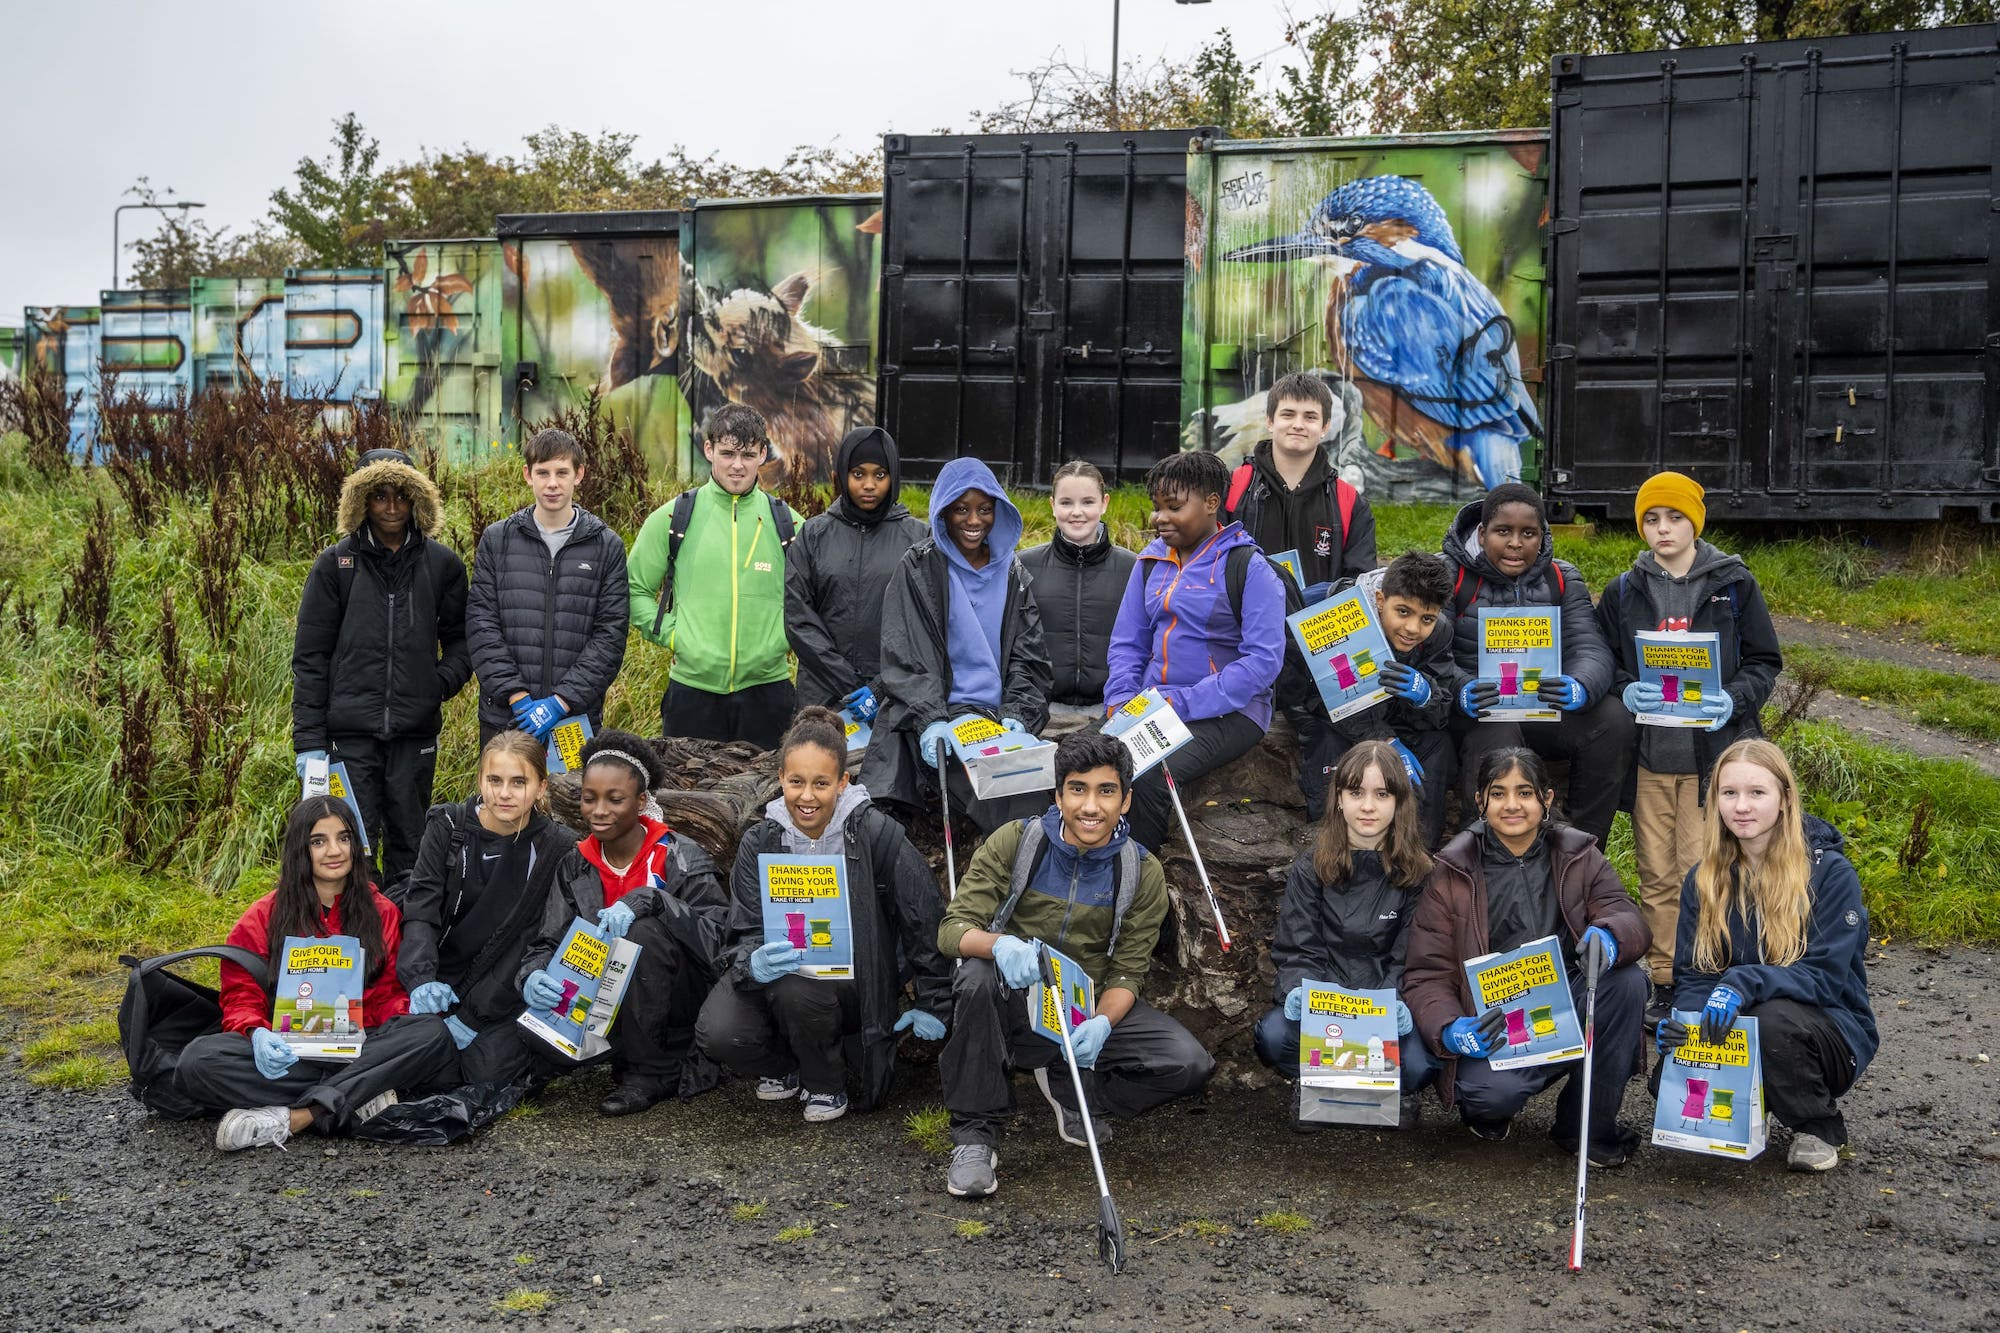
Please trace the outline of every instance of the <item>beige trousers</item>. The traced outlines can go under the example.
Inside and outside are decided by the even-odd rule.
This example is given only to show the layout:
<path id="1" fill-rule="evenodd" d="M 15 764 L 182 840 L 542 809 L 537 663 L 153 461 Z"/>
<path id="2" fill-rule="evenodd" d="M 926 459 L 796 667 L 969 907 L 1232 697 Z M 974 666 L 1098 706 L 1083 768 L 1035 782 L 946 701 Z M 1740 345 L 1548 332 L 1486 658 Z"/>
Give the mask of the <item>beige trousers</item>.
<path id="1" fill-rule="evenodd" d="M 1683 881 L 1688 870 L 1700 859 L 1703 811 L 1698 799 L 1699 780 L 1696 774 L 1655 774 L 1642 765 L 1637 768 L 1637 787 L 1632 815 L 1635 855 L 1640 881 L 1641 910 L 1653 937 L 1646 960 L 1654 985 L 1669 985 L 1673 978 L 1673 958 Z"/>

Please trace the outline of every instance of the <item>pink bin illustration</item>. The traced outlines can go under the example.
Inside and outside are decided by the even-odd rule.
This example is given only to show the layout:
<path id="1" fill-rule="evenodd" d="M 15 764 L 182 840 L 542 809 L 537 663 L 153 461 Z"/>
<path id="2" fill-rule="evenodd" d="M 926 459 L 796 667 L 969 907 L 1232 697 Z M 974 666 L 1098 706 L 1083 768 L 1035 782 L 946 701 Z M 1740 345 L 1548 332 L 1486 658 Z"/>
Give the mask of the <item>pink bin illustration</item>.
<path id="1" fill-rule="evenodd" d="M 806 926 L 806 915 L 802 912 L 786 912 L 786 917 L 788 942 L 792 947 L 803 950 L 809 948 L 809 943 Z"/>
<path id="2" fill-rule="evenodd" d="M 1687 1082 L 1687 1089 L 1681 1115 L 1683 1119 L 1701 1120 L 1706 1118 L 1706 1107 L 1710 1084 L 1710 1080 L 1690 1077 Z"/>
<path id="3" fill-rule="evenodd" d="M 1680 701 L 1680 678 L 1673 674 L 1663 674 L 1660 683 L 1664 702 L 1671 704 Z"/>
<path id="4" fill-rule="evenodd" d="M 1506 1034 L 1510 1045 L 1528 1045 L 1532 1039 L 1527 1019 L 1527 1014 L 1525 1008 L 1516 1008 L 1506 1011 Z"/>
<path id="5" fill-rule="evenodd" d="M 1519 693 L 1519 664 L 1512 662 L 1501 662 L 1500 667 L 1500 694 L 1505 695 L 1514 695 Z"/>
<path id="6" fill-rule="evenodd" d="M 1337 685 L 1342 689 L 1352 688 L 1358 683 L 1358 677 L 1348 654 L 1342 653 L 1330 659 L 1329 664 L 1334 673 Z"/>

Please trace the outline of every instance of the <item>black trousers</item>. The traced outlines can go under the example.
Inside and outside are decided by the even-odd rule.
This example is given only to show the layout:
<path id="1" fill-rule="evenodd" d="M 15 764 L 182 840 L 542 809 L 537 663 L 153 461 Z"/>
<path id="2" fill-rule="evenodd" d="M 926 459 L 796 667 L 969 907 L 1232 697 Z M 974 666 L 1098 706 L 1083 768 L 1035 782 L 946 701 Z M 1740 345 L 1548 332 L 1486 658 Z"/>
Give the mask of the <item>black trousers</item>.
<path id="1" fill-rule="evenodd" d="M 388 740 L 363 736 L 336 736 L 331 739 L 330 758 L 345 763 L 372 850 L 372 860 L 381 870 L 378 882 L 386 886 L 414 868 L 433 791 L 438 737 L 401 737 Z"/>
<path id="2" fill-rule="evenodd" d="M 1650 973 L 1636 961 L 1613 967 L 1601 975 L 1597 988 L 1590 1116 L 1592 1141 L 1606 1146 L 1621 1138 L 1617 1121 L 1628 1082 L 1641 1065 L 1644 1009 L 1650 993 Z M 1511 1120 L 1531 1097 L 1559 1080 L 1567 1080 L 1555 1108 L 1554 1135 L 1565 1140 L 1576 1137 L 1582 1110 L 1582 1059 L 1552 1064 L 1496 1070 L 1484 1059 L 1460 1056 L 1456 1061 L 1454 1100 L 1467 1119 L 1496 1121 Z M 1580 1024 L 1585 1014 L 1585 986 L 1580 972 L 1568 977 Z"/>
<path id="3" fill-rule="evenodd" d="M 1836 1147 L 1847 1142 L 1847 1131 L 1835 1100 L 1850 1088 L 1855 1078 L 1854 1059 L 1838 1027 L 1822 1009 L 1789 1000 L 1777 999 L 1744 1009 L 1744 1016 L 1757 1018 L 1766 1100 L 1771 1113 L 1796 1133 L 1810 1134 Z"/>
<path id="4" fill-rule="evenodd" d="M 797 708 L 796 689 L 788 679 L 722 694 L 705 691 L 671 679 L 661 704 L 662 735 L 721 741 L 746 741 L 766 750 L 776 749 Z"/>
<path id="5" fill-rule="evenodd" d="M 626 936 L 642 948 L 608 1037 L 615 1081 L 674 1085 L 694 1048 L 694 1026 L 710 982 L 706 961 L 694 959 L 667 931 L 660 917 L 652 916 L 637 919 Z"/>
<path id="6" fill-rule="evenodd" d="M 954 1019 L 940 1058 L 940 1074 L 955 1143 L 996 1145 L 1012 1106 L 1010 1071 L 1062 1064 L 1061 1087 L 1069 1088 L 1069 1076 L 1060 1045 L 1037 1034 L 1028 1023 L 1025 992 L 1008 989 L 991 959 L 965 958 L 954 975 Z M 1081 1071 L 1091 1113 L 1130 1118 L 1176 1098 L 1198 1091 L 1214 1072 L 1213 1060 L 1199 1042 L 1176 1021 L 1139 999 L 1111 1032 L 1093 1068 Z"/>
<path id="7" fill-rule="evenodd" d="M 1425 774 L 1418 796 L 1419 824 L 1426 847 L 1434 851 L 1443 843 L 1446 798 L 1456 773 L 1457 743 L 1448 730 L 1414 732 L 1397 737 L 1416 757 Z M 1325 811 L 1333 771 L 1352 744 L 1323 726 L 1301 744 L 1300 788 L 1306 799 L 1309 819 L 1317 823 Z"/>
<path id="8" fill-rule="evenodd" d="M 296 1061 L 279 1079 L 267 1079 L 255 1066 L 250 1037 L 246 1033 L 220 1032 L 198 1038 L 183 1049 L 174 1075 L 181 1092 L 216 1114 L 235 1109 L 278 1105 L 311 1110 L 314 1128 L 325 1135 L 346 1132 L 354 1111 L 388 1089 L 425 1096 L 454 1086 L 454 1045 L 440 1016 L 406 1014 L 368 1030 L 358 1058 L 349 1062 Z"/>
<path id="9" fill-rule="evenodd" d="M 1524 745 L 1542 757 L 1569 761 L 1568 790 L 1561 800 L 1569 822 L 1594 838 L 1602 849 L 1618 808 L 1626 777 L 1635 758 L 1636 725 L 1617 694 L 1596 700 L 1580 712 L 1564 713 L 1556 723 L 1479 723 L 1454 710 L 1451 731 L 1460 740 L 1459 789 L 1466 824 L 1478 818 L 1476 788 L 1480 759 L 1490 750 Z"/>
<path id="10" fill-rule="evenodd" d="M 1250 751 L 1261 739 L 1265 730 L 1239 712 L 1186 723 L 1193 739 L 1163 762 L 1172 769 L 1176 784 L 1183 788 Z M 1130 836 L 1144 848 L 1158 855 L 1174 819 L 1162 766 L 1157 765 L 1134 782 L 1128 819 Z"/>
<path id="11" fill-rule="evenodd" d="M 857 982 L 811 978 L 794 974 L 779 977 L 771 983 L 745 990 L 726 975 L 709 994 L 696 1025 L 696 1042 L 705 1055 L 740 1076 L 781 1078 L 796 1071 L 807 1093 L 836 1094 L 847 1090 L 845 1038 L 861 1029 Z"/>
<path id="12" fill-rule="evenodd" d="M 523 1083 L 556 1076 L 578 1069 L 580 1065 L 567 1059 L 511 1018 L 476 1030 L 475 1041 L 456 1053 L 457 1061 L 453 1085 Z"/>

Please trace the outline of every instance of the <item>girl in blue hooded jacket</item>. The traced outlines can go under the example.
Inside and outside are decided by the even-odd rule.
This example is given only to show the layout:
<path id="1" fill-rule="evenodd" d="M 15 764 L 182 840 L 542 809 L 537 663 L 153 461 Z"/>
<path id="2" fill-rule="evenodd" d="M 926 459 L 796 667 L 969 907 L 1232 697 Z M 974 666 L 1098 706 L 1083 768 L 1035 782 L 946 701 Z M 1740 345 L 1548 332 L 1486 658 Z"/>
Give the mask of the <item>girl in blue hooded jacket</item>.
<path id="1" fill-rule="evenodd" d="M 1740 1016 L 1756 1017 L 1767 1103 L 1774 1116 L 1794 1131 L 1787 1164 L 1795 1171 L 1825 1171 L 1835 1166 L 1848 1134 L 1836 1101 L 1859 1079 L 1879 1045 L 1864 969 L 1869 924 L 1857 872 L 1842 852 L 1843 838 L 1829 824 L 1802 814 L 1792 768 L 1776 744 L 1752 737 L 1730 745 L 1717 760 L 1710 792 L 1703 856 L 1684 881 L 1674 959 L 1674 1013 L 1657 1025 L 1656 1043 L 1662 1052 L 1682 1045 L 1698 1028 L 1704 1041 L 1721 1041 Z"/>
<path id="2" fill-rule="evenodd" d="M 957 458 L 943 466 L 931 492 L 930 531 L 903 558 L 890 582 L 882 617 L 878 714 L 860 777 L 875 798 L 918 809 L 935 802 L 939 756 L 952 718 L 979 713 L 1009 729 L 1037 735 L 1046 726 L 1052 677 L 1037 606 L 1015 554 L 1024 521 L 989 467 L 975 458 Z M 975 801 L 961 765 L 952 760 L 943 764 L 951 803 L 985 833 L 1008 821 L 1041 813 L 1049 804 L 1047 793 Z"/>

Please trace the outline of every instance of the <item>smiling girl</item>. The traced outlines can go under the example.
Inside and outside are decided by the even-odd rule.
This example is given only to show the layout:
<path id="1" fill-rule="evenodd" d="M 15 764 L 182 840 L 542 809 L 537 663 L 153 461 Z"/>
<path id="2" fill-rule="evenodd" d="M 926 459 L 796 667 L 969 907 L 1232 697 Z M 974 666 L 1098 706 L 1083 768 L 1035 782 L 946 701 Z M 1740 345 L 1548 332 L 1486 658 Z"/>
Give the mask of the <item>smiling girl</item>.
<path id="1" fill-rule="evenodd" d="M 1337 762 L 1331 784 L 1336 803 L 1319 824 L 1313 847 L 1298 857 L 1288 874 L 1271 951 L 1276 973 L 1275 1006 L 1256 1024 L 1255 1047 L 1263 1061 L 1289 1080 L 1297 1077 L 1301 1017 L 1308 983 L 1363 989 L 1401 989 L 1412 912 L 1432 863 L 1419 829 L 1416 794 L 1403 765 L 1388 742 L 1367 739 L 1352 746 Z M 1412 1038 L 1413 1018 L 1406 1002 L 1396 1003 L 1403 1094 L 1406 1098 L 1435 1081 L 1439 1066 L 1420 1041 Z"/>
<path id="2" fill-rule="evenodd" d="M 583 747 L 579 802 L 589 835 L 564 857 L 545 900 L 541 922 L 516 976 L 528 1007 L 547 1010 L 561 997 L 561 985 L 545 970 L 568 928 L 579 917 L 598 926 L 607 939 L 629 938 L 641 947 L 608 1039 L 615 1087 L 598 1108 L 606 1117 L 640 1113 L 667 1096 L 706 1090 L 692 1064 L 693 1024 L 703 997 L 716 978 L 727 899 L 714 863 L 696 844 L 672 833 L 651 793 L 665 773 L 649 743 L 629 732 L 608 729 Z"/>
<path id="3" fill-rule="evenodd" d="M 1480 819 L 1439 850 L 1411 929 L 1404 992 L 1418 1032 L 1444 1062 L 1438 1085 L 1446 1107 L 1456 1104 L 1470 1131 L 1481 1139 L 1502 1140 L 1529 1097 L 1564 1079 L 1551 1138 L 1575 1152 L 1583 1108 L 1579 1061 L 1495 1070 L 1489 1062 L 1508 1046 L 1504 1007 L 1478 1010 L 1463 963 L 1551 936 L 1556 937 L 1578 1013 L 1583 1014 L 1588 975 L 1597 972 L 1595 1067 L 1591 1091 L 1589 1160 L 1597 1166 L 1619 1166 L 1629 1159 L 1639 1137 L 1616 1122 L 1627 1082 L 1639 1066 L 1648 977 L 1636 964 L 1651 941 L 1644 921 L 1594 839 L 1558 820 L 1546 765 L 1531 749 L 1511 748 L 1487 752 L 1475 779 Z"/>
<path id="4" fill-rule="evenodd" d="M 1782 751 L 1766 740 L 1751 738 L 1732 743 L 1718 758 L 1709 797 L 1702 856 L 1683 882 L 1674 963 L 1674 1014 L 1657 1025 L 1656 1043 L 1662 1051 L 1679 1046 L 1698 1030 L 1706 1042 L 1723 1038 L 1739 1016 L 1756 1017 L 1769 1109 L 1795 1133 L 1787 1161 L 1794 1171 L 1825 1171 L 1836 1165 L 1848 1132 L 1836 1102 L 1859 1079 L 1879 1045 L 1864 968 L 1869 926 L 1857 873 L 1842 851 L 1843 835 L 1822 820 L 1802 813 L 1793 772 Z"/>
<path id="5" fill-rule="evenodd" d="M 215 1144 L 224 1151 L 282 1144 L 309 1127 L 323 1134 L 344 1133 L 396 1099 L 396 1090 L 428 1086 L 450 1058 L 451 1041 L 436 1020 L 408 1018 L 408 998 L 396 977 L 401 925 L 399 910 L 376 890 L 360 853 L 360 831 L 345 800 L 310 796 L 294 806 L 285 826 L 277 887 L 249 906 L 225 942 L 268 959 L 261 977 L 228 960 L 221 964 L 222 1031 L 198 1038 L 184 1048 L 176 1068 L 176 1084 L 192 1101 L 223 1114 Z M 287 937 L 356 937 L 364 954 L 363 1027 L 367 1035 L 357 1058 L 346 1063 L 303 1059 L 269 1026 Z"/>
<path id="6" fill-rule="evenodd" d="M 952 970 L 936 946 L 944 908 L 935 876 L 896 822 L 875 808 L 865 787 L 848 780 L 843 726 L 827 708 L 802 709 L 779 750 L 780 793 L 742 839 L 732 874 L 727 970 L 701 1011 L 696 1040 L 705 1054 L 739 1075 L 758 1077 L 756 1096 L 765 1101 L 804 1101 L 804 1120 L 821 1123 L 846 1113 L 851 1088 L 857 1110 L 872 1110 L 890 1091 L 898 1033 L 912 1029 L 921 1040 L 942 1040 L 951 1010 Z M 804 952 L 785 940 L 765 939 L 759 857 L 765 855 L 842 856 L 854 953 L 853 978 L 833 979 L 800 975 Z M 899 1013 L 903 983 L 898 958 L 913 974 L 917 1006 Z M 849 1068 L 847 1044 L 858 1039 L 860 1066 Z"/>

